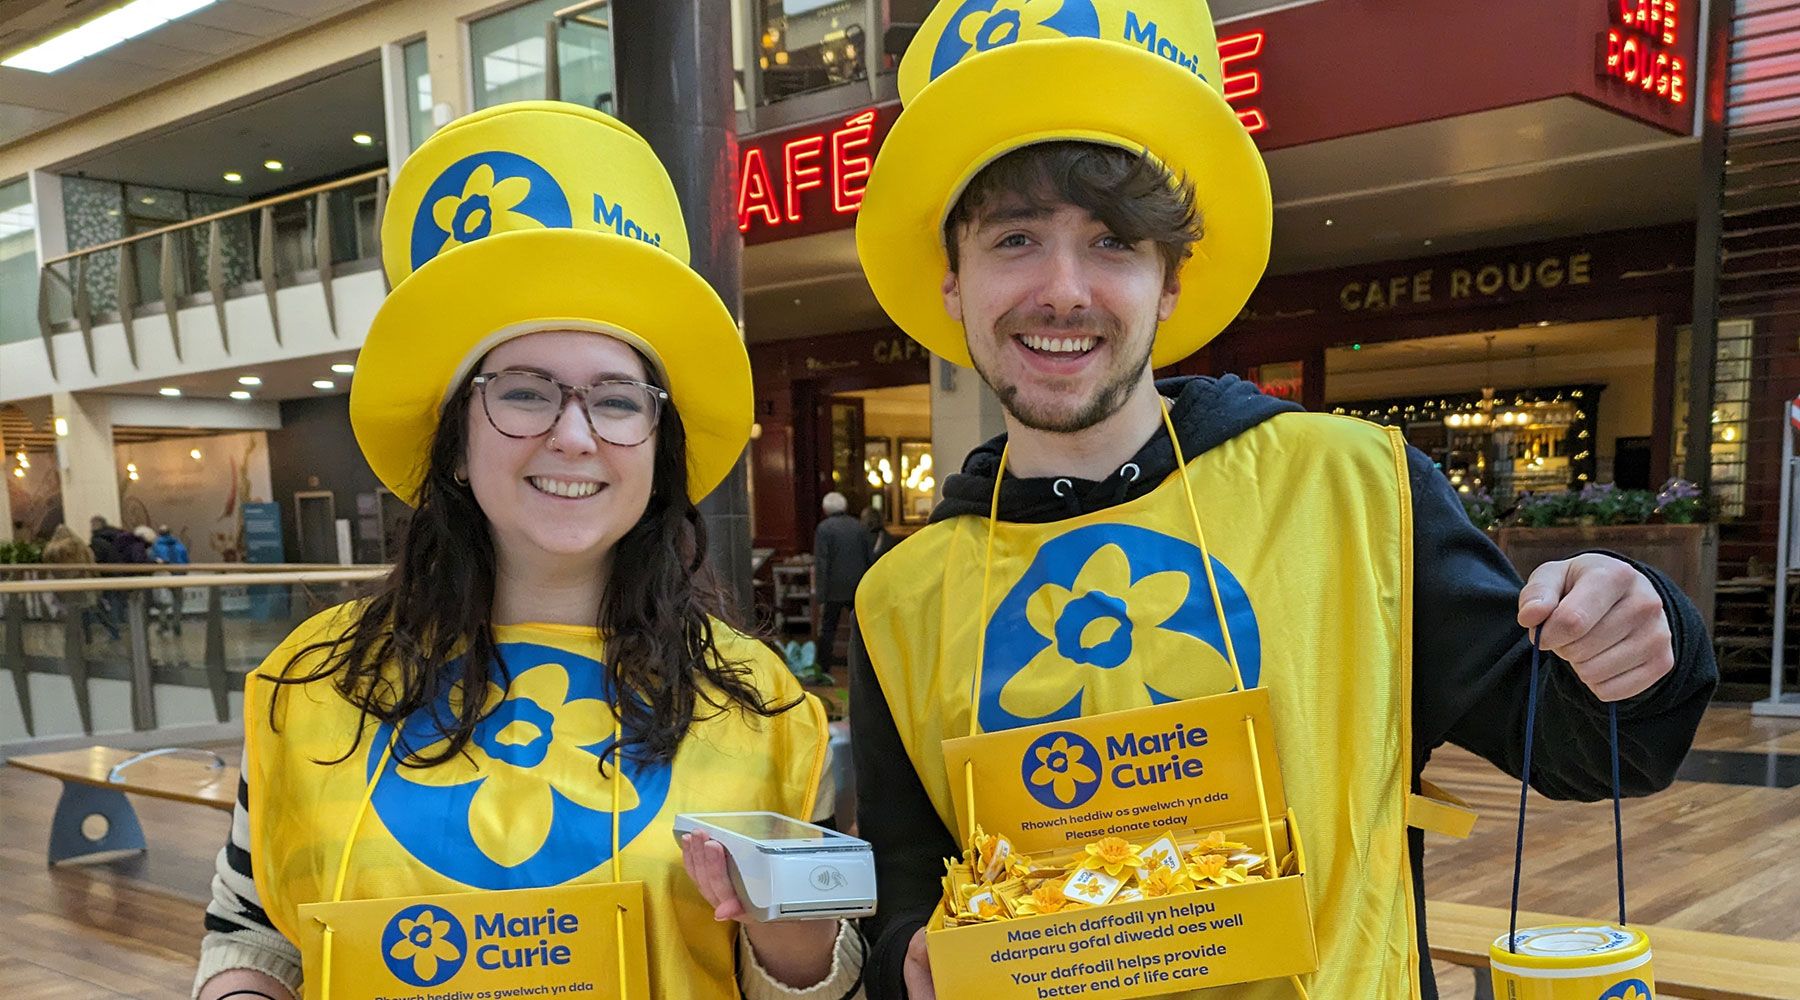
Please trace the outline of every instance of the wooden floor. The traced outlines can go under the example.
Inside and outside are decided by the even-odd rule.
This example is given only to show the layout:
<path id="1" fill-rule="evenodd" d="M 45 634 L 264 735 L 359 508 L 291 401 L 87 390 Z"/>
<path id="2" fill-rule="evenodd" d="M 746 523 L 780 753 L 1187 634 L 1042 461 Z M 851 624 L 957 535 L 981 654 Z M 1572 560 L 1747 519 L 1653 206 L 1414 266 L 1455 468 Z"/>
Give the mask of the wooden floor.
<path id="1" fill-rule="evenodd" d="M 1800 937 L 1800 790 L 1678 781 L 1668 792 L 1647 799 L 1626 801 L 1623 808 L 1629 917 L 1634 922 L 1784 940 Z M 1505 907 L 1509 899 L 1519 784 L 1481 760 L 1454 747 L 1435 754 L 1426 776 L 1469 802 L 1482 816 L 1466 842 L 1428 835 L 1426 857 L 1427 910 L 1431 899 Z M 1534 794 L 1529 804 L 1521 908 L 1609 920 L 1617 918 L 1611 804 L 1553 803 Z M 1694 746 L 1700 749 L 1800 753 L 1800 720 L 1755 719 L 1746 707 L 1719 705 L 1708 712 Z M 1473 996 L 1470 970 L 1437 964 L 1442 1000 L 1466 1000 Z"/>
<path id="2" fill-rule="evenodd" d="M 142 799 L 136 804 L 152 850 L 143 858 L 103 866 L 50 870 L 45 865 L 45 843 L 59 785 L 52 780 L 0 766 L 0 992 L 6 1000 L 184 1000 L 188 996 L 214 857 L 228 832 L 229 816 L 209 809 Z M 1633 921 L 1778 939 L 1800 939 L 1800 790 L 1680 782 L 1666 794 L 1625 804 L 1627 875 Z M 1428 837 L 1426 890 L 1433 899 L 1504 906 L 1509 894 L 1517 786 L 1482 761 L 1449 748 L 1437 754 L 1427 774 L 1480 809 L 1483 817 L 1467 842 Z M 1551 802 L 1533 797 L 1521 904 L 1525 908 L 1607 919 L 1614 904 L 1610 808 Z M 1744 707 L 1720 706 L 1709 712 L 1696 745 L 1705 749 L 1800 752 L 1800 720 L 1755 720 Z M 1466 1000 L 1474 994 L 1469 970 L 1438 966 L 1443 1000 Z"/>

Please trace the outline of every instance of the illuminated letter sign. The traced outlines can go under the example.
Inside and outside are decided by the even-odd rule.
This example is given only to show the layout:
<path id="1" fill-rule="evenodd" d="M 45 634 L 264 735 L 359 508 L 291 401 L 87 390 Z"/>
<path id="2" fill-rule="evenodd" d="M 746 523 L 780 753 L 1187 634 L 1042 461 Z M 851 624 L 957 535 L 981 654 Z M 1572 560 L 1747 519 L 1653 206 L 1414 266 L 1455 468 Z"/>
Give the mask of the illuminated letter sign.
<path id="1" fill-rule="evenodd" d="M 859 208 L 877 149 L 900 108 L 896 103 L 866 109 L 852 116 L 746 139 L 742 146 L 738 195 L 738 222 L 747 242 L 755 243 L 850 227 Z"/>
<path id="2" fill-rule="evenodd" d="M 1263 89 L 1261 74 L 1257 69 L 1246 67 L 1262 54 L 1266 35 L 1261 30 L 1219 40 L 1218 45 L 1223 74 L 1222 85 L 1224 98 L 1238 111 L 1238 116 L 1249 133 L 1256 135 L 1269 127 L 1262 109 L 1248 105 Z"/>
<path id="3" fill-rule="evenodd" d="M 1686 17 L 1679 0 L 1607 0 L 1612 12 L 1612 25 L 1599 41 L 1599 72 L 1602 77 L 1618 82 L 1673 105 L 1686 103 L 1689 81 L 1687 62 L 1679 53 L 1680 28 Z"/>

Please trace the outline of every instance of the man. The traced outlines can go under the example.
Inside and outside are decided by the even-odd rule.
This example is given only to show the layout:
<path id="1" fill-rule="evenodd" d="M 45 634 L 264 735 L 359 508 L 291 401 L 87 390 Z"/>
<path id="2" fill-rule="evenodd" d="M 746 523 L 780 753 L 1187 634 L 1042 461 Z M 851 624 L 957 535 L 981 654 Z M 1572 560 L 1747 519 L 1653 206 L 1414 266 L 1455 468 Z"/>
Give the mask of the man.
<path id="1" fill-rule="evenodd" d="M 852 653 L 851 712 L 861 833 L 876 846 L 880 906 L 863 927 L 872 948 L 865 974 L 871 998 L 934 997 L 922 927 L 939 900 L 942 859 L 960 854 L 940 740 L 1231 691 L 1231 651 L 1248 684 L 1269 691 L 1289 802 L 1305 829 L 1319 970 L 1304 979 L 1314 998 L 1437 996 L 1425 943 L 1422 832 L 1406 825 L 1429 752 L 1448 740 L 1520 773 L 1532 628 L 1553 656 L 1542 689 L 1532 784 L 1550 797 L 1596 799 L 1611 794 L 1606 705 L 1618 705 L 1624 792 L 1643 795 L 1672 781 L 1717 678 L 1704 626 L 1692 604 L 1661 574 L 1597 552 L 1542 566 L 1525 587 L 1487 537 L 1472 527 L 1441 474 L 1391 429 L 1302 411 L 1231 377 L 1152 381 L 1152 366 L 1175 362 L 1217 335 L 1242 306 L 1267 261 L 1270 206 L 1261 161 L 1222 95 L 1210 17 L 1201 3 L 1064 2 L 1052 17 L 1022 20 L 1016 5 L 946 1 L 924 24 L 900 68 L 903 112 L 873 169 L 859 222 L 858 245 L 875 294 L 905 330 L 944 359 L 972 364 L 1004 404 L 1006 434 L 971 453 L 929 524 L 870 571 L 856 601 L 864 646 Z M 1158 21 L 1160 58 L 1139 48 L 1147 19 Z M 1220 989 L 1218 996 L 1270 996 L 1250 986 Z"/>
<path id="2" fill-rule="evenodd" d="M 90 519 L 90 544 L 96 564 L 121 564 L 143 561 L 135 557 L 144 550 L 141 541 L 122 529 L 112 525 L 102 516 L 96 515 Z M 115 623 L 121 624 L 126 621 L 126 597 L 124 591 L 105 591 L 100 596 L 100 618 L 117 639 Z"/>
<path id="3" fill-rule="evenodd" d="M 848 502 L 843 494 L 833 491 L 823 497 L 821 506 L 825 516 L 815 531 L 815 592 L 821 615 L 818 652 L 818 665 L 828 671 L 835 661 L 836 640 L 840 616 L 849 613 L 852 638 L 856 628 L 853 603 L 857 587 L 873 560 L 873 540 L 858 519 L 847 513 Z"/>
<path id="4" fill-rule="evenodd" d="M 155 563 L 169 565 L 186 565 L 190 563 L 190 556 L 184 543 L 174 535 L 167 524 L 157 527 L 150 554 Z M 158 628 L 166 634 L 172 626 L 175 635 L 180 637 L 182 630 L 184 594 L 182 588 L 169 588 L 163 592 L 167 602 L 164 620 Z"/>

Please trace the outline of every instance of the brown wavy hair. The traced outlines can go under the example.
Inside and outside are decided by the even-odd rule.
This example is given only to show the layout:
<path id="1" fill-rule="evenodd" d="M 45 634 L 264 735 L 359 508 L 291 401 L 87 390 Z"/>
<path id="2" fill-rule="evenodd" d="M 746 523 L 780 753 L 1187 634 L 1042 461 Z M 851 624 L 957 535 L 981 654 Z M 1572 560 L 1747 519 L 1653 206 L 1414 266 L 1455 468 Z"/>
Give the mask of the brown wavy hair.
<path id="1" fill-rule="evenodd" d="M 943 224 L 943 236 L 951 272 L 957 272 L 960 262 L 959 239 L 967 229 L 979 225 L 987 211 L 1014 204 L 1033 211 L 1050 211 L 1063 202 L 1086 210 L 1126 243 L 1152 240 L 1163 262 L 1165 281 L 1172 280 L 1204 234 L 1203 219 L 1195 203 L 1195 187 L 1189 178 L 1176 176 L 1151 157 L 1114 146 L 1080 140 L 1056 140 L 1023 146 L 998 158 L 976 174 L 953 205 Z"/>
<path id="2" fill-rule="evenodd" d="M 410 749 L 404 764 L 426 768 L 461 754 L 486 713 L 485 698 L 450 698 L 451 713 L 440 711 L 450 691 L 485 692 L 490 681 L 507 686 L 499 664 L 492 620 L 496 558 L 487 518 L 467 484 L 454 478 L 466 451 L 473 388 L 455 392 L 442 409 L 415 510 L 391 574 L 358 606 L 356 623 L 338 636 L 303 647 L 272 681 L 282 685 L 328 681 L 362 712 L 355 740 L 335 764 L 353 755 L 370 723 L 402 724 L 417 711 L 431 711 L 447 744 L 433 756 Z M 628 749 L 633 760 L 655 763 L 672 759 L 703 703 L 712 715 L 736 708 L 767 718 L 800 703 L 773 704 L 758 691 L 744 662 L 728 660 L 715 642 L 714 629 L 730 627 L 724 596 L 706 562 L 707 534 L 701 514 L 689 497 L 685 429 L 674 405 L 663 405 L 656 434 L 653 488 L 643 516 L 618 542 L 596 623 L 604 644 L 604 667 L 625 735 L 607 754 Z M 302 657 L 323 652 L 324 661 L 304 673 L 295 669 Z M 660 383 L 655 366 L 646 362 L 647 382 Z"/>

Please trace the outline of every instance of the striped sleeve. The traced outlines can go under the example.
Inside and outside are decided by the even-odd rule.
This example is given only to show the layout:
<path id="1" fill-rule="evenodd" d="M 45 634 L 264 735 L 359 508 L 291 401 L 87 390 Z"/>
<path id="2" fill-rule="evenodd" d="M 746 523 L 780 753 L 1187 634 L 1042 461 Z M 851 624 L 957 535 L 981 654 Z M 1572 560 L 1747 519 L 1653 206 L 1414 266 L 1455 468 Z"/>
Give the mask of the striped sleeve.
<path id="1" fill-rule="evenodd" d="M 212 886 L 212 898 L 205 911 L 205 933 L 192 995 L 196 998 L 207 981 L 222 972 L 233 969 L 249 969 L 265 973 L 285 984 L 295 996 L 300 995 L 301 959 L 299 948 L 278 932 L 263 909 L 253 880 L 248 817 L 248 780 L 241 778 L 228 841 L 218 855 Z"/>

